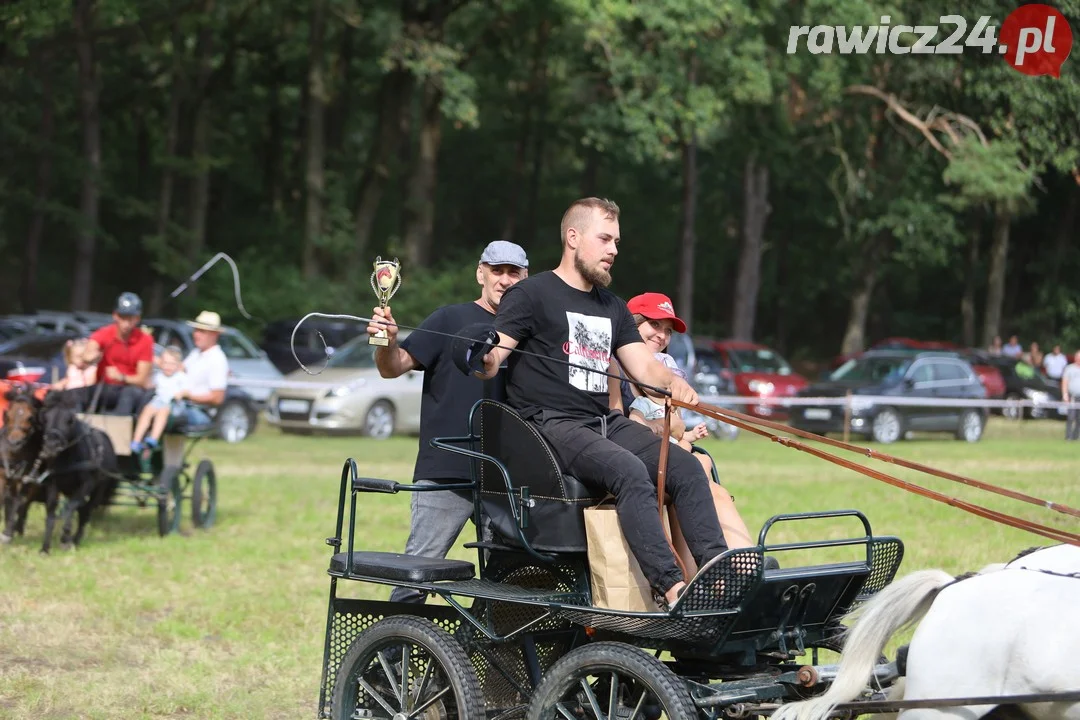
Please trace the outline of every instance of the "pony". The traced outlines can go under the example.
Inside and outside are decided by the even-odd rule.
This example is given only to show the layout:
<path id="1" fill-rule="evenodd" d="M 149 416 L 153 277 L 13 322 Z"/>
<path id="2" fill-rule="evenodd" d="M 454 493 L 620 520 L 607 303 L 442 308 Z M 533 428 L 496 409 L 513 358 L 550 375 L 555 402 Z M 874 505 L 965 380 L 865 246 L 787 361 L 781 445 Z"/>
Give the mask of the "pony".
<path id="1" fill-rule="evenodd" d="M 62 517 L 61 545 L 65 547 L 78 546 L 93 511 L 107 503 L 117 485 L 118 461 L 111 441 L 106 433 L 79 420 L 70 393 L 51 392 L 46 396 L 41 413 L 43 428 L 43 440 L 39 460 L 34 464 L 44 472 L 40 475 L 46 509 L 46 523 L 45 536 L 41 552 L 48 553 L 56 519 L 56 512 L 61 494 L 67 498 Z M 77 512 L 78 527 L 72 535 L 72 521 Z"/>
<path id="2" fill-rule="evenodd" d="M 34 489 L 23 484 L 32 465 L 40 453 L 43 435 L 42 425 L 39 417 L 43 404 L 31 386 L 21 384 L 10 387 L 3 395 L 8 404 L 3 415 L 3 426 L 0 430 L 0 496 L 4 509 L 4 526 L 0 536 L 0 543 L 9 544 L 14 536 L 22 533 L 24 516 L 22 512 Z"/>
<path id="3" fill-rule="evenodd" d="M 855 619 L 845 638 L 838 675 L 825 693 L 809 700 L 786 704 L 773 714 L 774 720 L 824 720 L 837 704 L 853 701 L 866 688 L 876 662 L 893 633 L 918 622 L 907 652 L 906 675 L 890 689 L 889 700 L 923 700 L 1039 694 L 1080 690 L 1080 664 L 1076 660 L 1075 642 L 1080 636 L 1080 546 L 1061 545 L 1027 551 L 1008 563 L 988 566 L 976 573 L 955 577 L 941 570 L 919 570 L 887 586 L 850 615 Z M 1015 706 L 993 705 L 909 709 L 900 711 L 900 720 L 976 720 L 993 712 L 1015 711 L 1032 720 L 1080 720 L 1080 701 L 1020 704 Z"/>

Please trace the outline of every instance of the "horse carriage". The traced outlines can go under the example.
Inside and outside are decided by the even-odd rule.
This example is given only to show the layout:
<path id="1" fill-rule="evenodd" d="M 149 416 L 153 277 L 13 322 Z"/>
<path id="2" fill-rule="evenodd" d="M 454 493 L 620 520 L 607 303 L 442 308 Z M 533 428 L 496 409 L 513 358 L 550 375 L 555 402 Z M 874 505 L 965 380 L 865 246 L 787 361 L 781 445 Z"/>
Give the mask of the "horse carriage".
<path id="1" fill-rule="evenodd" d="M 869 520 L 857 510 L 776 515 L 766 522 L 755 546 L 729 550 L 692 580 L 681 598 L 668 610 L 635 612 L 598 607 L 593 603 L 583 511 L 602 498 L 562 470 L 545 438 L 508 406 L 486 398 L 472 408 L 467 436 L 432 440 L 433 446 L 472 458 L 473 481 L 434 489 L 361 476 L 354 460 L 347 461 L 342 472 L 332 557 L 319 716 L 336 720 L 348 718 L 597 718 L 739 718 L 766 714 L 783 703 L 823 693 L 838 667 L 819 664 L 818 650 L 840 650 L 841 618 L 892 582 L 905 552 L 900 538 L 874 535 Z M 477 563 L 358 550 L 355 527 L 367 525 L 360 499 L 365 493 L 438 492 L 451 488 L 473 493 L 477 541 L 465 545 L 477 551 Z M 412 588 L 441 598 L 445 604 L 409 604 L 345 597 L 341 580 Z M 850 537 L 774 542 L 777 528 L 823 519 L 852 524 Z M 797 551 L 823 554 L 846 548 L 851 560 L 767 569 L 766 557 Z M 876 664 L 866 697 L 875 698 L 900 676 L 895 661 Z"/>
<path id="2" fill-rule="evenodd" d="M 197 528 L 209 528 L 215 520 L 217 487 L 214 466 L 209 459 L 201 459 L 192 472 L 189 457 L 201 440 L 214 432 L 211 428 L 192 428 L 179 431 L 167 429 L 159 449 L 140 457 L 131 452 L 134 417 L 78 411 L 71 394 L 20 384 L 6 388 L 0 455 L 3 461 L 3 480 L 0 484 L 5 510 L 4 543 L 22 533 L 29 504 L 37 499 L 46 505 L 46 529 L 42 552 L 48 552 L 61 497 L 66 501 L 59 513 L 63 528 L 60 543 L 77 545 L 93 510 L 105 506 L 155 507 L 159 535 L 164 536 L 179 530 L 184 500 L 190 502 L 192 524 Z M 77 516 L 78 526 L 73 532 L 71 524 Z"/>

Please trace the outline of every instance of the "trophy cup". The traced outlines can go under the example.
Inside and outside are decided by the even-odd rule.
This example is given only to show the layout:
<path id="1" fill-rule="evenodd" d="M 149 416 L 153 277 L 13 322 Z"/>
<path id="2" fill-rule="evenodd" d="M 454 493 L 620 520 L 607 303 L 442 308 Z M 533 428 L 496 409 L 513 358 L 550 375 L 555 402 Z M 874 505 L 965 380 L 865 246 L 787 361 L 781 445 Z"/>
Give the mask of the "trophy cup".
<path id="1" fill-rule="evenodd" d="M 379 307 L 386 308 L 391 298 L 397 291 L 401 285 L 400 266 L 398 259 L 384 261 L 378 255 L 373 265 L 374 269 L 370 279 L 372 288 L 379 302 Z M 368 343 L 373 346 L 389 346 L 389 339 L 387 330 L 383 329 L 374 335 L 369 336 Z"/>

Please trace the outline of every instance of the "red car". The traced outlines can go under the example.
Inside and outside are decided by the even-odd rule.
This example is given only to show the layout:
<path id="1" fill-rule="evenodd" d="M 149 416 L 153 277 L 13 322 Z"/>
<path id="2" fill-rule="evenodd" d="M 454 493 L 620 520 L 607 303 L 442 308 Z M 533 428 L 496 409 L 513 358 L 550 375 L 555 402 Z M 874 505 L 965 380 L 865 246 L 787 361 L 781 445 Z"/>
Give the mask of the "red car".
<path id="1" fill-rule="evenodd" d="M 792 397 L 809 384 L 807 379 L 795 372 L 781 355 L 769 347 L 752 342 L 732 340 L 712 341 L 711 348 L 717 352 L 722 376 L 733 381 L 736 395 L 759 398 Z M 762 418 L 781 421 L 788 418 L 788 410 L 779 405 L 763 404 L 748 404 L 743 411 Z"/>
<path id="2" fill-rule="evenodd" d="M 955 352 L 971 363 L 973 369 L 983 385 L 988 398 L 1003 398 L 1006 392 L 1006 384 L 1004 378 L 998 369 L 988 364 L 981 363 L 961 346 L 947 341 L 926 341 L 903 337 L 890 337 L 877 342 L 868 349 L 877 350 L 910 350 Z M 831 369 L 835 369 L 851 358 L 858 357 L 861 353 L 836 356 L 832 361 Z"/>

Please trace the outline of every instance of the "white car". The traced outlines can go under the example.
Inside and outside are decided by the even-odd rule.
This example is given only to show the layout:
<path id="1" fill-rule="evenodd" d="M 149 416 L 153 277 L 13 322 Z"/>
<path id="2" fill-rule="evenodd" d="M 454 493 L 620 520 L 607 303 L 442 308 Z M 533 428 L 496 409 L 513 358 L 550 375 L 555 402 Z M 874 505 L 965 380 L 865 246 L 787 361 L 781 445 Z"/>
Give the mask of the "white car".
<path id="1" fill-rule="evenodd" d="M 374 361 L 375 347 L 368 344 L 368 335 L 362 335 L 336 349 L 327 363 L 315 362 L 308 366 L 314 375 L 299 369 L 285 376 L 280 387 L 271 394 L 267 406 L 267 421 L 285 432 L 302 433 L 325 432 L 358 433 L 383 440 L 394 434 L 414 434 L 419 432 L 423 372 L 411 371 L 398 378 L 386 379 L 380 376 Z"/>

